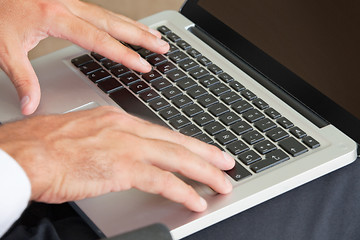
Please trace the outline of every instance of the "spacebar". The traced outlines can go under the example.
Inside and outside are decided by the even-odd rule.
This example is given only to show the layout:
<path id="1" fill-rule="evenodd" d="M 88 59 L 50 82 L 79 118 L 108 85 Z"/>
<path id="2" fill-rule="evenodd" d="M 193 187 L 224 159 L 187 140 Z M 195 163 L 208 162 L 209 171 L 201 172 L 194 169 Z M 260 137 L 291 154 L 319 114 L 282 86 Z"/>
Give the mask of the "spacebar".
<path id="1" fill-rule="evenodd" d="M 155 124 L 161 125 L 166 127 L 169 128 L 169 126 L 158 116 L 151 110 L 142 102 L 128 90 L 124 88 L 108 95 L 123 109 L 123 110 L 130 114 L 151 122 Z"/>

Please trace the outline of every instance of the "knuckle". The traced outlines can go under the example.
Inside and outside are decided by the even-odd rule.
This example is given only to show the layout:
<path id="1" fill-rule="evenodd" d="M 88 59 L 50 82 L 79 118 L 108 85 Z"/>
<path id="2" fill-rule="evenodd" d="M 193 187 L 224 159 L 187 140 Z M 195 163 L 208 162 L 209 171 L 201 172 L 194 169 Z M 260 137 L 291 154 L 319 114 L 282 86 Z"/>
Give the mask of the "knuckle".
<path id="1" fill-rule="evenodd" d="M 96 28 L 93 33 L 94 41 L 93 41 L 96 46 L 98 45 L 102 46 L 107 44 L 111 41 L 113 40 L 112 36 L 108 33 L 99 29 Z M 95 45 L 93 48 L 94 51 L 95 47 Z"/>
<path id="2" fill-rule="evenodd" d="M 44 17 L 44 19 L 50 19 L 56 16 L 62 15 L 66 13 L 67 12 L 63 5 L 59 2 L 55 1 L 51 1 L 43 0 L 38 3 L 38 7 Z"/>

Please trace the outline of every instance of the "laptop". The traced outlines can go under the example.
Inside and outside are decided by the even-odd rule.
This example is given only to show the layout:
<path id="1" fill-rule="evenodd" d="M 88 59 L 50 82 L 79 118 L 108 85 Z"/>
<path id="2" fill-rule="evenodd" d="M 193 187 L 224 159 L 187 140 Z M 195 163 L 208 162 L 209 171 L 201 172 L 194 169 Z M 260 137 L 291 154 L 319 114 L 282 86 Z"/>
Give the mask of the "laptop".
<path id="1" fill-rule="evenodd" d="M 357 95 L 360 85 L 360 74 L 357 70 L 360 40 L 356 24 L 359 20 L 360 5 L 352 2 L 335 4 L 324 1 L 311 2 L 297 1 L 187 0 L 179 12 L 165 11 L 140 20 L 145 24 L 160 31 L 171 46 L 170 53 L 158 55 L 136 46 L 127 46 L 138 52 L 154 66 L 151 73 L 139 74 L 96 53 L 91 53 L 74 45 L 32 61 L 42 87 L 42 100 L 36 114 L 64 113 L 92 108 L 104 105 L 118 106 L 130 113 L 216 146 L 232 155 L 236 161 L 236 167 L 225 173 L 234 186 L 233 192 L 227 195 L 217 194 L 208 187 L 184 178 L 208 201 L 208 209 L 202 213 L 195 213 L 160 196 L 148 194 L 134 189 L 74 202 L 73 206 L 101 237 L 109 237 L 154 223 L 163 223 L 169 228 L 174 239 L 180 239 L 353 162 L 358 156 L 357 148 L 360 141 L 360 101 Z M 0 74 L 0 122 L 4 123 L 22 118 L 16 91 L 5 74 Z"/>

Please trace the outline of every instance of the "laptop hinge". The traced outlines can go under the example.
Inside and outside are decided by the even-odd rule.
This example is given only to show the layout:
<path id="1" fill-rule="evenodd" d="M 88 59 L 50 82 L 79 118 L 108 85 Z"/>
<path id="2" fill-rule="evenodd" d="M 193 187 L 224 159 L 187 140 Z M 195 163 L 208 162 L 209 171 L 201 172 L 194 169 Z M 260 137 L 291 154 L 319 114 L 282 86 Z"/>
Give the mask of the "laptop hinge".
<path id="1" fill-rule="evenodd" d="M 207 44 L 231 62 L 242 70 L 247 74 L 258 82 L 263 86 L 301 114 L 318 127 L 321 128 L 325 126 L 329 125 L 329 123 L 313 111 L 303 104 L 298 100 L 268 78 L 252 67 L 242 59 L 230 50 L 216 40 L 199 27 L 197 26 L 193 26 L 188 29 L 189 31 Z"/>

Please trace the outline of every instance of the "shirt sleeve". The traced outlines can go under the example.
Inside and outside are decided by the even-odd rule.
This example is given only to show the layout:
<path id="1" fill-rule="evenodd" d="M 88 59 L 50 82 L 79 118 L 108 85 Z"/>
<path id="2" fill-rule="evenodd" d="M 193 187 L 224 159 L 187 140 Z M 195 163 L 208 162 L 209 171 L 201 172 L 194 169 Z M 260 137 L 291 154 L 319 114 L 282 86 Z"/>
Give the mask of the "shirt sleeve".
<path id="1" fill-rule="evenodd" d="M 5 152 L 0 149 L 0 239 L 6 232 L 11 226 L 21 215 L 27 206 L 29 202 L 31 194 L 31 185 L 29 180 L 25 172 L 16 161 Z"/>

